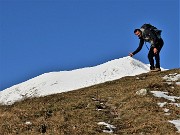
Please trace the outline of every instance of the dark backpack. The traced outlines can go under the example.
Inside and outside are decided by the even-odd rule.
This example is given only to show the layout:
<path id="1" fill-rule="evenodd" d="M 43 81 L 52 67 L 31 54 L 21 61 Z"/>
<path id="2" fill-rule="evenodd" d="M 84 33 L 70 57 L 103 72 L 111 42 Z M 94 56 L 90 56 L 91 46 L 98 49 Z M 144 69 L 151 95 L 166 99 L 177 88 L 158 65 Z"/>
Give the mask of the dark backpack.
<path id="1" fill-rule="evenodd" d="M 161 34 L 162 30 L 157 29 L 156 27 L 150 24 L 143 24 L 140 29 L 143 31 L 145 30 L 149 30 L 150 31 L 159 38 L 161 38 Z"/>

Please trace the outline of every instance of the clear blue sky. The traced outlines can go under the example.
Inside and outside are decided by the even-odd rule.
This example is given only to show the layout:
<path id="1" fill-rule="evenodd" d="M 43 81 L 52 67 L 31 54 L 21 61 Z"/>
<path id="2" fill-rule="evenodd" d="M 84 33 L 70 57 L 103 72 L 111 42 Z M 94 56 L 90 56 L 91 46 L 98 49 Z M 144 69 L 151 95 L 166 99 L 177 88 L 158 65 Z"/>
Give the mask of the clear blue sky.
<path id="1" fill-rule="evenodd" d="M 111 60 L 127 56 L 131 52 L 135 50 L 138 45 L 139 41 L 133 32 L 135 28 L 139 28 L 144 23 L 150 23 L 163 30 L 162 34 L 165 44 L 161 53 L 161 66 L 168 69 L 179 68 L 180 64 L 179 31 L 179 0 L 0 0 L 0 91 L 18 83 L 20 83 L 47 72 L 69 70 L 86 67 L 95 66 Z M 133 57 L 148 64 L 147 53 L 149 52 L 144 44 L 143 50 Z"/>

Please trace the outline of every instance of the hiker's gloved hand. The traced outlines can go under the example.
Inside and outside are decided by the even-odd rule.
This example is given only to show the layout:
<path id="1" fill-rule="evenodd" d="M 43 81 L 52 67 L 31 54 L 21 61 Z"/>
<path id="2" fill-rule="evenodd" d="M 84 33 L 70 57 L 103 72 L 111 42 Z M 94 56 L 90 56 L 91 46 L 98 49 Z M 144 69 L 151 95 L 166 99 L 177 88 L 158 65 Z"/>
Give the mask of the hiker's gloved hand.
<path id="1" fill-rule="evenodd" d="M 132 57 L 134 55 L 131 53 L 129 53 L 129 56 Z"/>
<path id="2" fill-rule="evenodd" d="M 157 48 L 154 48 L 153 50 L 154 54 L 157 54 L 158 51 Z"/>

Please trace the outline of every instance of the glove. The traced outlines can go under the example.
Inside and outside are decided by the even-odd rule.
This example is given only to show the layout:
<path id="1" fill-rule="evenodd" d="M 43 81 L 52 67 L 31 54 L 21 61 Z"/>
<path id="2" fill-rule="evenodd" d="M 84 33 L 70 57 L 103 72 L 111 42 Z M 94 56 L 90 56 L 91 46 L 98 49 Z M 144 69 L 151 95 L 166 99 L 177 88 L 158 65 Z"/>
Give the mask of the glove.
<path id="1" fill-rule="evenodd" d="M 129 56 L 132 57 L 134 55 L 131 53 L 129 53 Z"/>

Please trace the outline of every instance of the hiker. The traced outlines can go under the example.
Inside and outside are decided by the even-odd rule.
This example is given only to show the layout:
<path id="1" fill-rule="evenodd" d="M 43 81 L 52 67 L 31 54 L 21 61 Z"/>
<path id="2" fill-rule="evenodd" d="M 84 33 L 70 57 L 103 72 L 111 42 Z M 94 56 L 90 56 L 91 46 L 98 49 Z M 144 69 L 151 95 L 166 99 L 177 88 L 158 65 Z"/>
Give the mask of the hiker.
<path id="1" fill-rule="evenodd" d="M 161 35 L 161 30 L 159 30 L 155 27 L 149 24 L 144 24 L 140 29 L 136 29 L 134 30 L 134 34 L 138 37 L 139 37 L 140 40 L 138 48 L 133 52 L 128 54 L 130 55 L 128 56 L 132 56 L 131 57 L 139 52 L 142 48 L 144 44 L 144 42 L 149 42 L 151 44 L 150 47 L 148 55 L 148 57 L 150 65 L 150 71 L 152 72 L 161 71 L 160 66 L 160 54 L 161 48 L 162 48 L 164 43 L 163 38 L 162 40 L 160 33 Z M 154 66 L 154 56 L 155 58 L 156 63 Z M 150 29 L 149 27 L 154 27 Z M 145 25 L 149 25 L 150 26 L 145 26 Z"/>

